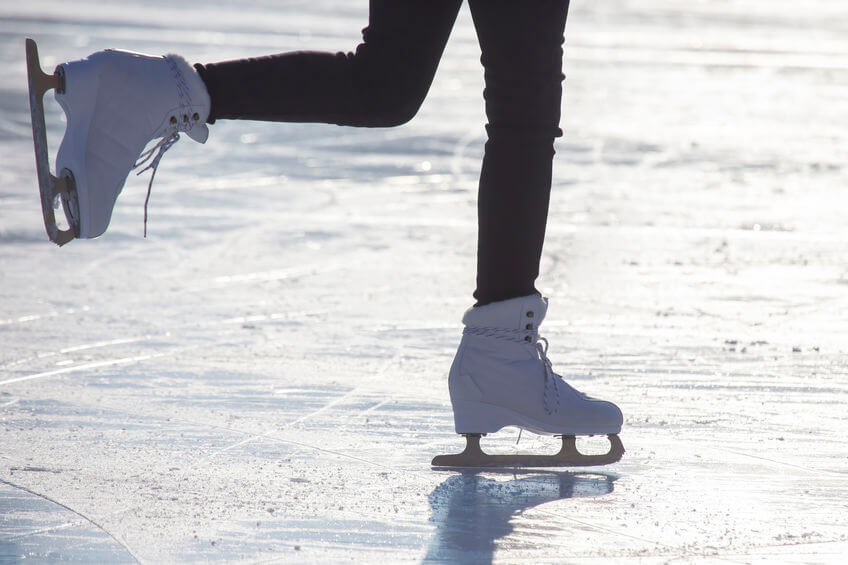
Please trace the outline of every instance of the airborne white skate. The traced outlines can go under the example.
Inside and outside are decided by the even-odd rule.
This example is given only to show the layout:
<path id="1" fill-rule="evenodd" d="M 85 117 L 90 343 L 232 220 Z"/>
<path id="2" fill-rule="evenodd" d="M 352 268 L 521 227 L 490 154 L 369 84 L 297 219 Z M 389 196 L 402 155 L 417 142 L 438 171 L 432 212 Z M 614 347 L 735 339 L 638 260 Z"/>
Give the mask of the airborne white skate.
<path id="1" fill-rule="evenodd" d="M 591 398 L 573 388 L 554 372 L 547 356 L 547 341 L 539 337 L 538 328 L 547 312 L 547 299 L 536 294 L 469 309 L 463 318 L 465 327 L 462 339 L 450 372 L 449 385 L 456 432 L 467 437 L 466 449 L 461 454 L 436 456 L 432 462 L 432 466 L 469 467 L 541 467 L 606 465 L 618 461 L 625 451 L 618 436 L 622 423 L 622 413 L 615 404 Z M 488 455 L 480 449 L 480 436 L 496 432 L 506 426 L 514 426 L 543 435 L 562 436 L 562 448 L 556 455 Z M 610 443 L 609 453 L 598 455 L 585 455 L 576 450 L 577 435 L 607 435 Z"/>
<path id="2" fill-rule="evenodd" d="M 75 238 L 93 238 L 102 234 L 108 226 L 115 202 L 131 169 L 146 164 L 152 169 L 151 184 L 162 155 L 179 139 L 179 133 L 183 132 L 196 141 L 204 143 L 209 135 L 206 121 L 210 108 L 210 99 L 202 80 L 193 68 L 181 57 L 174 55 L 155 57 L 115 50 L 100 51 L 84 59 L 59 65 L 52 76 L 42 72 L 35 42 L 27 38 L 26 48 L 30 104 L 37 171 L 45 226 L 49 239 L 60 246 Z M 44 118 L 43 96 L 50 89 L 55 90 L 55 96 L 67 116 L 66 132 L 56 157 L 57 177 L 50 170 Z M 69 228 L 63 231 L 57 226 L 53 208 L 60 196 Z M 155 138 L 160 140 L 149 150 L 142 154 L 146 145 Z"/>

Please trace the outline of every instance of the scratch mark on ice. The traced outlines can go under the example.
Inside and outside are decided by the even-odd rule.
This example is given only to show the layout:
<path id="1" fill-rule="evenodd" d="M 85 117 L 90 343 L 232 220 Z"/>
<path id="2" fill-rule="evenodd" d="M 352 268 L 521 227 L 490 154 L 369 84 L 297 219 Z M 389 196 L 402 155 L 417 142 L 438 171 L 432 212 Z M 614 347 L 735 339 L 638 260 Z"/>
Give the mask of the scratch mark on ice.
<path id="1" fill-rule="evenodd" d="M 109 366 L 131 364 L 146 360 L 165 356 L 168 353 L 157 353 L 144 355 L 100 361 L 38 373 L 31 375 L 9 379 L 0 382 L 0 386 L 52 376 L 84 370 Z"/>

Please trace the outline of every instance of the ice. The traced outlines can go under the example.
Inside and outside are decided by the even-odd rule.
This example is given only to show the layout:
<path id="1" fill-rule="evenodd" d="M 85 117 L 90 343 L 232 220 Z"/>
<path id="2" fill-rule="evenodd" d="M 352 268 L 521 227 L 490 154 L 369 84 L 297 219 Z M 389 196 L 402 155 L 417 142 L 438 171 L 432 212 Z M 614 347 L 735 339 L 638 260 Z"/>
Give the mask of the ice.
<path id="1" fill-rule="evenodd" d="M 185 138 L 165 155 L 153 186 L 147 240 L 141 236 L 147 176 L 129 178 L 106 236 L 57 248 L 45 238 L 37 193 L 25 81 L 24 37 L 37 39 L 44 68 L 109 46 L 151 53 L 175 52 L 203 62 L 296 49 L 350 50 L 367 20 L 367 1 L 213 2 L 82 2 L 3 2 L 0 14 L 0 561 L 163 562 L 206 560 L 232 562 L 592 562 L 623 561 L 840 562 L 848 552 L 848 452 L 845 441 L 848 388 L 848 169 L 848 46 L 841 3 L 740 0 L 721 2 L 573 2 L 567 27 L 564 137 L 558 144 L 552 206 L 539 287 L 552 298 L 544 331 L 555 368 L 580 390 L 618 402 L 625 415 L 625 458 L 614 466 L 584 470 L 460 473 L 429 468 L 433 455 L 460 451 L 465 440 L 454 435 L 445 379 L 474 283 L 476 186 L 484 139 L 479 52 L 467 7 L 463 8 L 429 97 L 415 121 L 394 130 L 357 130 L 332 126 L 218 122 L 203 147 Z M 483 441 L 492 450 L 551 450 L 557 441 L 508 431 Z M 63 131 L 61 110 L 47 97 L 48 137 L 54 156 Z"/>

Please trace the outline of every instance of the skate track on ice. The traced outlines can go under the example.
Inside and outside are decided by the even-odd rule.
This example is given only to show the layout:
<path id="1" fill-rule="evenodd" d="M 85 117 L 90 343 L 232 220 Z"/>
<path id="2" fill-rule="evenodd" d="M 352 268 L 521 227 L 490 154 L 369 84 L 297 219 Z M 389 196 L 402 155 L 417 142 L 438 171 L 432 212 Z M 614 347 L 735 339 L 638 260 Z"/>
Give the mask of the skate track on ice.
<path id="1" fill-rule="evenodd" d="M 46 241 L 39 209 L 25 85 L 24 37 L 36 38 L 45 68 L 108 46 L 153 53 L 175 52 L 202 62 L 295 49 L 349 50 L 366 22 L 367 1 L 122 3 L 35 1 L 0 5 L 0 563 L 15 562 L 415 562 L 486 563 L 843 562 L 848 550 L 848 226 L 848 41 L 840 2 L 736 1 L 721 2 L 573 2 L 566 40 L 566 96 L 540 287 L 553 301 L 544 329 L 555 368 L 579 389 L 617 402 L 625 413 L 625 459 L 604 469 L 467 473 L 430 470 L 432 455 L 460 450 L 463 440 L 454 435 L 445 380 L 473 287 L 476 184 L 484 136 L 479 55 L 468 11 L 464 6 L 427 102 L 412 123 L 392 130 L 356 130 L 329 126 L 218 122 L 204 147 L 184 138 L 162 161 L 150 201 L 149 239 L 140 237 L 147 176 L 129 178 L 106 237 L 57 248 Z M 551 450 L 557 442 L 509 430 L 483 443 L 492 450 Z M 48 139 L 53 157 L 62 135 L 61 110 L 48 95 Z"/>

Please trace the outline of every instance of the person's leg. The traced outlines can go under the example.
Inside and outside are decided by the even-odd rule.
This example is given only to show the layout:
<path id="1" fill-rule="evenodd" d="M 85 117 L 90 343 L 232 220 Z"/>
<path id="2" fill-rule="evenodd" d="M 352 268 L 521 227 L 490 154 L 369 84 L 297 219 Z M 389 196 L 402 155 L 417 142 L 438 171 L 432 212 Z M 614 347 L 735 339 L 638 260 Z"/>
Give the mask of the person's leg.
<path id="1" fill-rule="evenodd" d="M 209 122 L 226 118 L 294 122 L 320 122 L 354 126 L 379 127 L 398 125 L 412 118 L 425 98 L 462 0 L 370 0 L 369 26 L 363 30 L 363 40 L 354 53 L 297 52 L 197 66 L 211 96 L 212 106 Z"/>
<path id="2" fill-rule="evenodd" d="M 479 186 L 478 213 L 479 226 L 477 288 L 474 296 L 480 305 L 536 293 L 534 283 L 538 275 L 549 202 L 554 139 L 562 134 L 559 125 L 562 88 L 562 45 L 569 0 L 534 0 L 517 4 L 511 0 L 469 0 L 482 54 L 481 61 L 485 70 L 485 94 L 488 135 Z"/>
<path id="3" fill-rule="evenodd" d="M 463 336 L 450 371 L 449 386 L 456 432 L 470 436 L 467 450 L 460 455 L 435 458 L 433 465 L 495 465 L 501 460 L 487 458 L 479 449 L 479 436 L 513 425 L 536 433 L 564 436 L 563 454 L 554 458 L 514 458 L 509 461 L 530 465 L 569 464 L 607 464 L 618 460 L 623 452 L 619 439 L 612 437 L 608 454 L 587 458 L 576 452 L 573 441 L 566 436 L 619 433 L 623 414 L 613 403 L 593 399 L 575 390 L 554 372 L 547 354 L 547 341 L 539 336 L 539 327 L 547 315 L 548 301 L 535 290 L 548 210 L 554 139 L 560 135 L 561 69 L 563 36 L 568 0 L 469 0 L 481 47 L 486 86 L 485 93 L 488 137 L 479 188 L 479 228 L 477 305 L 465 311 Z"/>
<path id="4" fill-rule="evenodd" d="M 370 26 L 364 32 L 365 40 L 353 54 L 296 53 L 193 67 L 177 55 L 154 57 L 112 50 L 98 52 L 82 60 L 59 65 L 62 76 L 57 81 L 57 97 L 70 119 L 57 159 L 57 176 L 68 179 L 69 190 L 62 195 L 73 237 L 94 238 L 105 232 L 114 206 L 130 170 L 145 164 L 155 172 L 163 153 L 183 134 L 204 143 L 208 134 L 206 123 L 221 118 L 333 123 L 357 126 L 395 126 L 408 120 L 416 113 L 428 90 L 462 0 L 371 0 Z M 61 244 L 54 221 L 44 214 L 49 237 Z M 157 138 L 159 143 L 142 155 L 143 148 Z M 42 203 L 52 201 L 53 194 L 44 197 Z"/>

